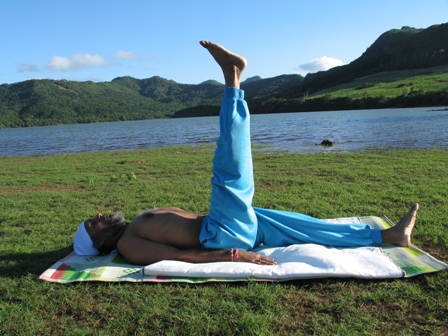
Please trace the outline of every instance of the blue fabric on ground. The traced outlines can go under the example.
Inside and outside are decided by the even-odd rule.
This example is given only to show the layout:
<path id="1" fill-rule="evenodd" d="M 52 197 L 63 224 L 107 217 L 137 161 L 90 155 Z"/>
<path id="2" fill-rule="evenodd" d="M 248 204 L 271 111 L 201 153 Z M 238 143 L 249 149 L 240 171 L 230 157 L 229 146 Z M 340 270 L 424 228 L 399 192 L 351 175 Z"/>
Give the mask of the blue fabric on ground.
<path id="1" fill-rule="evenodd" d="M 285 211 L 255 208 L 254 207 L 258 222 L 258 235 L 256 245 L 262 244 L 268 246 L 274 247 L 287 246 L 294 244 L 305 243 L 312 243 L 329 246 L 345 247 L 364 246 L 368 246 L 382 242 L 380 230 L 371 228 L 368 224 L 333 224 L 303 214 Z"/>

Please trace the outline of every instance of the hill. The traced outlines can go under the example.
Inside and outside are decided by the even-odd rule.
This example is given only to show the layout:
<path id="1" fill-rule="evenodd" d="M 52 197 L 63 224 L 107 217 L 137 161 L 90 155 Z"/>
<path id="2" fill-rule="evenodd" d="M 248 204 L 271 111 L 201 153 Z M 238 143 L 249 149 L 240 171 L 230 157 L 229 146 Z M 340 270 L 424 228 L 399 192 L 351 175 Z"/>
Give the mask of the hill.
<path id="1" fill-rule="evenodd" d="M 251 102 L 251 113 L 295 112 L 314 111 L 328 111 L 362 109 L 396 108 L 411 107 L 448 106 L 448 65 L 431 68 L 382 72 L 356 79 L 350 82 L 334 86 L 309 95 L 305 94 L 296 98 L 290 94 L 279 95 L 266 99 L 257 99 Z"/>
<path id="2" fill-rule="evenodd" d="M 287 91 L 302 84 L 303 77 L 299 75 L 281 75 L 273 78 L 263 79 L 258 76 L 250 78 L 241 83 L 241 87 L 245 92 L 245 99 L 250 102 L 255 99 L 264 99 L 270 95 Z M 219 115 L 219 104 L 217 103 L 214 105 L 209 105 L 199 104 L 193 107 L 186 108 L 178 111 L 171 117 L 187 117 L 200 116 Z M 220 86 L 217 95 L 220 103 L 222 97 L 222 90 L 224 86 Z"/>
<path id="3" fill-rule="evenodd" d="M 301 84 L 291 89 L 260 99 L 251 102 L 251 109 L 253 113 L 263 113 L 344 110 L 356 109 L 401 107 L 442 106 L 448 105 L 448 24 L 433 25 L 426 29 L 417 29 L 409 27 L 391 30 L 383 34 L 357 59 L 347 65 L 336 67 L 329 70 L 307 75 Z"/>
<path id="4" fill-rule="evenodd" d="M 391 30 L 381 35 L 360 57 L 349 64 L 302 77 L 298 75 L 285 75 L 264 79 L 257 76 L 247 79 L 241 86 L 250 105 L 252 113 L 265 113 L 288 112 L 414 106 L 433 106 L 448 105 L 448 24 L 440 24 L 424 29 L 405 27 Z M 156 118 L 201 116 L 218 114 L 224 84 L 211 80 L 196 85 L 182 84 L 156 76 L 143 80 L 127 76 L 114 79 L 110 82 L 80 82 L 61 80 L 30 80 L 18 83 L 0 85 L 0 128 L 127 120 L 136 120 Z"/>
<path id="5" fill-rule="evenodd" d="M 308 74 L 305 78 L 303 84 L 303 89 L 312 92 L 318 91 L 327 88 L 340 84 L 349 82 L 357 78 L 381 72 L 388 71 L 407 70 L 433 67 L 448 64 L 448 23 L 432 26 L 426 29 L 417 29 L 409 27 L 404 27 L 400 29 L 393 29 L 383 34 L 357 59 L 347 65 L 333 68 L 327 71 L 313 74 Z"/>
<path id="6" fill-rule="evenodd" d="M 109 121 L 132 120 L 186 116 L 215 114 L 222 98 L 222 92 L 224 85 L 215 81 L 207 81 L 198 85 L 182 84 L 156 76 L 148 79 L 138 79 L 127 76 L 116 78 L 109 82 L 96 83 L 92 82 L 81 82 L 61 80 L 31 80 L 9 85 L 0 85 L 0 127 L 16 127 L 99 122 Z M 252 80 L 241 84 L 247 89 L 246 98 L 257 97 L 270 92 L 275 92 L 295 86 L 303 80 L 303 76 L 293 75 L 284 75 L 273 78 Z"/>

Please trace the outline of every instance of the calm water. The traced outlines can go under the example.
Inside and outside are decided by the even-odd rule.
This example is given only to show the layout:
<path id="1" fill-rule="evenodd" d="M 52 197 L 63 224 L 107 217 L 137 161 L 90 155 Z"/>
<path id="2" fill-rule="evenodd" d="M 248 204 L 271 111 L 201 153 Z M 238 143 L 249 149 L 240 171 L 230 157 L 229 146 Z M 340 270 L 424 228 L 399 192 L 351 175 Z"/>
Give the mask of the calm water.
<path id="1" fill-rule="evenodd" d="M 294 113 L 281 114 L 253 115 L 251 120 L 252 144 L 263 144 L 270 150 L 285 150 L 293 152 L 308 153 L 327 151 L 362 151 L 376 149 L 448 147 L 448 111 L 437 108 L 410 108 L 406 109 L 393 109 L 350 111 Z M 217 117 L 203 117 L 201 118 L 169 119 L 55 126 L 8 129 L 0 129 L 0 156 L 45 155 L 68 153 L 109 151 L 150 148 L 183 144 L 191 145 L 215 142 L 219 130 Z M 336 142 L 335 146 L 329 148 L 316 145 L 325 139 L 329 139 Z"/>

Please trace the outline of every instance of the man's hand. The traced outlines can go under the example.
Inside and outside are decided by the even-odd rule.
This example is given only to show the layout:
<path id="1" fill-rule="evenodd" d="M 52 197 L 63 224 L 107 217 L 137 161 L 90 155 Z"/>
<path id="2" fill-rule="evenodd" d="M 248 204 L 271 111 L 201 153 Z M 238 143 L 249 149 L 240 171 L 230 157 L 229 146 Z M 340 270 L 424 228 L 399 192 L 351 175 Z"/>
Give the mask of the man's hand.
<path id="1" fill-rule="evenodd" d="M 239 250 L 238 253 L 238 258 L 234 261 L 241 262 L 247 262 L 254 263 L 260 265 L 275 265 L 277 264 L 275 260 L 269 257 L 258 254 L 253 252 L 247 251 L 243 251 Z"/>

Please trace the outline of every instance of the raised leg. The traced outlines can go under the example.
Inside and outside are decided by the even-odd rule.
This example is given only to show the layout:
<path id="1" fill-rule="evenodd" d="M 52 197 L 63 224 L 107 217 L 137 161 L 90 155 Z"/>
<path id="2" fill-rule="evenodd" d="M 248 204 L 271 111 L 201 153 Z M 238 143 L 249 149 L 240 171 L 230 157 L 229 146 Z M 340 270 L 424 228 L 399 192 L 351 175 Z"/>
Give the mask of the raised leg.
<path id="1" fill-rule="evenodd" d="M 212 188 L 209 215 L 204 219 L 199 238 L 203 247 L 209 249 L 227 249 L 234 248 L 245 250 L 253 248 L 256 240 L 257 227 L 256 218 L 252 205 L 254 190 L 253 172 L 250 133 L 250 117 L 247 105 L 244 99 L 244 91 L 239 89 L 241 75 L 246 65 L 246 60 L 242 57 L 231 52 L 219 45 L 208 41 L 200 41 L 201 45 L 209 51 L 222 69 L 227 87 L 225 90 L 220 113 L 220 132 L 213 160 L 213 176 L 211 180 Z"/>

